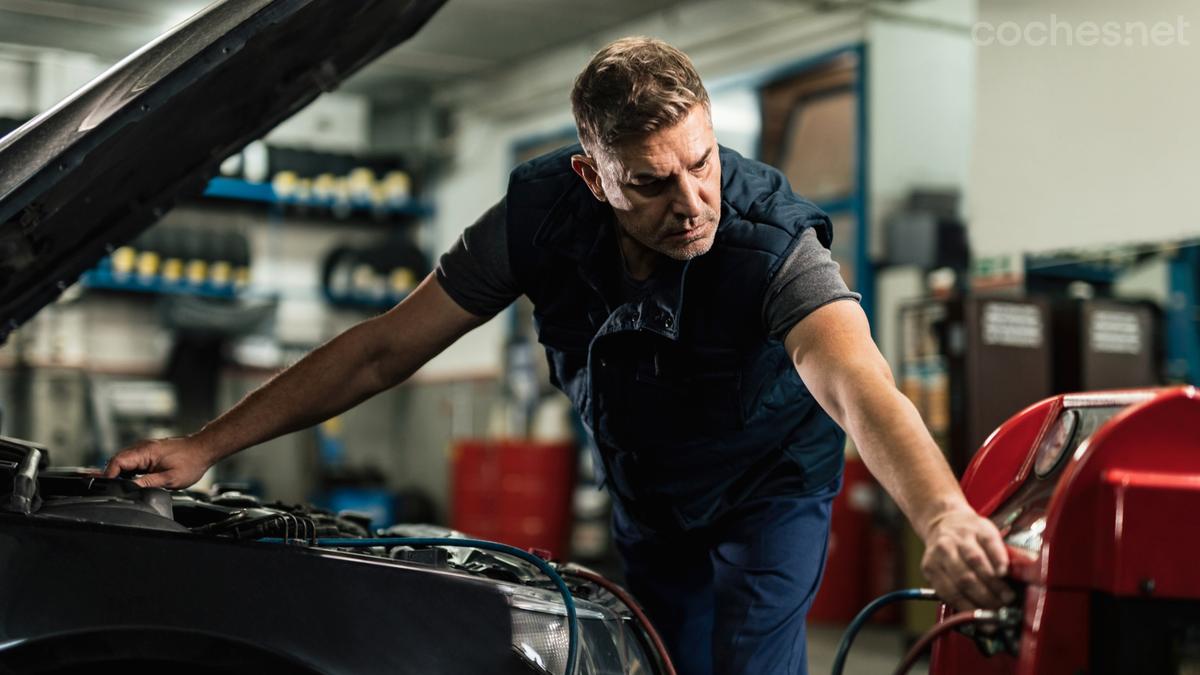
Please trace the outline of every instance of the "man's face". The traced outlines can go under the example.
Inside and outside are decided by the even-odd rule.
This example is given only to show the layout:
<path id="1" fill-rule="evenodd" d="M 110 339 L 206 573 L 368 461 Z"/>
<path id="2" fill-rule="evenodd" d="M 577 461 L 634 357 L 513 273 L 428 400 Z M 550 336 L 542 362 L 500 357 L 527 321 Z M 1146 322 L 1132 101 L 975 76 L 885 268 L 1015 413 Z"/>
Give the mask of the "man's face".
<path id="1" fill-rule="evenodd" d="M 597 198 L 610 204 L 624 233 L 644 247 L 677 260 L 687 260 L 706 253 L 713 244 L 720 212 L 721 170 L 717 145 L 708 112 L 703 105 L 695 105 L 687 117 L 674 126 L 658 130 L 597 153 L 593 159 L 595 172 L 579 171 Z"/>

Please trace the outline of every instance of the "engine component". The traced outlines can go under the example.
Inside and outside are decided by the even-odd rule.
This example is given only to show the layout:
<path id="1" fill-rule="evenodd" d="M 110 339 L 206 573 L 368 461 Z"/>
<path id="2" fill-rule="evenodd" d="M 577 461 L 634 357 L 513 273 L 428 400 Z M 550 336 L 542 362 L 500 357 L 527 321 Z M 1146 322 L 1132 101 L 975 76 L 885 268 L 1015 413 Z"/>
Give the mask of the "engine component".
<path id="1" fill-rule="evenodd" d="M 28 514 L 38 508 L 40 502 L 38 494 L 36 475 L 39 470 L 45 468 L 48 458 L 45 448 L 36 444 L 0 436 L 0 491 L 8 491 L 8 499 L 0 504 L 2 510 Z"/>

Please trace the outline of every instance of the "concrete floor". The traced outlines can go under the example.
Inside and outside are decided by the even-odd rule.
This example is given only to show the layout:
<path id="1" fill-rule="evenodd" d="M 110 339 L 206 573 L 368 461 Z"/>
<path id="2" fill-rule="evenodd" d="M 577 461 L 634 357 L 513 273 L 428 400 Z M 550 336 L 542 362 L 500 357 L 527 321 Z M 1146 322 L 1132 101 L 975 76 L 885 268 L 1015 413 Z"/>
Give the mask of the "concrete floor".
<path id="1" fill-rule="evenodd" d="M 905 654 L 906 647 L 899 629 L 873 626 L 867 626 L 857 636 L 847 659 L 843 675 L 886 675 L 893 672 Z M 844 626 L 810 625 L 808 629 L 808 658 L 810 675 L 829 675 Z M 919 664 L 909 672 L 915 675 L 927 675 L 928 670 L 926 662 Z"/>

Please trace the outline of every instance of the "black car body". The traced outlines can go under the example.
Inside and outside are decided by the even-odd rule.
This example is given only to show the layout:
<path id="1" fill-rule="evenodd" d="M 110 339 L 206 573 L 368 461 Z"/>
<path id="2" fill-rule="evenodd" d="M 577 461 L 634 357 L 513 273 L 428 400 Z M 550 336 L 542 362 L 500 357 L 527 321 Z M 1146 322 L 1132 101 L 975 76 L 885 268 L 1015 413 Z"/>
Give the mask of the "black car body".
<path id="1" fill-rule="evenodd" d="M 47 468 L 54 448 L 0 438 L 0 670 L 24 673 L 124 672 L 325 673 L 562 673 L 567 655 L 566 601 L 536 564 L 467 547 L 379 546 L 365 549 L 316 545 L 319 537 L 359 538 L 374 534 L 360 521 L 306 507 L 262 504 L 249 497 L 145 489 L 124 478 L 106 479 L 78 470 Z M 224 0 L 211 7 L 122 62 L 53 109 L 0 140 L 0 335 L 6 335 L 56 297 L 97 261 L 156 221 L 179 200 L 198 195 L 224 159 L 420 28 L 442 0 Z M 564 570 L 579 615 L 578 673 L 662 672 L 643 626 L 611 592 Z M 448 537 L 449 531 L 401 527 L 384 535 Z"/>

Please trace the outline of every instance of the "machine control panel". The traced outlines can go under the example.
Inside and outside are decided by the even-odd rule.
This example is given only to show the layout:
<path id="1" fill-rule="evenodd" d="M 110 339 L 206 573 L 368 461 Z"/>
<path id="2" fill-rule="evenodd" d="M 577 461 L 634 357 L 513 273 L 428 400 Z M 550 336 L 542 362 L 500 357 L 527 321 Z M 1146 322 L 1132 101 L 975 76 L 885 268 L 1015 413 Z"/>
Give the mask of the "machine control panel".
<path id="1" fill-rule="evenodd" d="M 1081 405 L 1077 407 L 1064 406 L 1043 436 L 1035 452 L 1032 469 L 1023 485 L 991 516 L 1003 535 L 1007 544 L 1035 556 L 1039 553 L 1046 524 L 1047 507 L 1067 463 L 1104 424 L 1128 405 L 1123 403 L 1114 405 Z"/>
<path id="2" fill-rule="evenodd" d="M 1200 512 L 1200 389 L 1186 386 L 1057 395 L 1029 406 L 1000 426 L 975 456 L 963 479 L 964 494 L 1000 528 L 1011 562 L 1007 576 L 1018 597 L 1010 606 L 1021 610 L 1021 627 L 999 632 L 1001 650 L 976 635 L 952 634 L 951 629 L 965 622 L 967 615 L 945 604 L 929 674 L 1058 675 L 1065 673 L 1096 675 L 1177 675 L 1200 672 L 1200 542 L 1194 535 Z"/>

